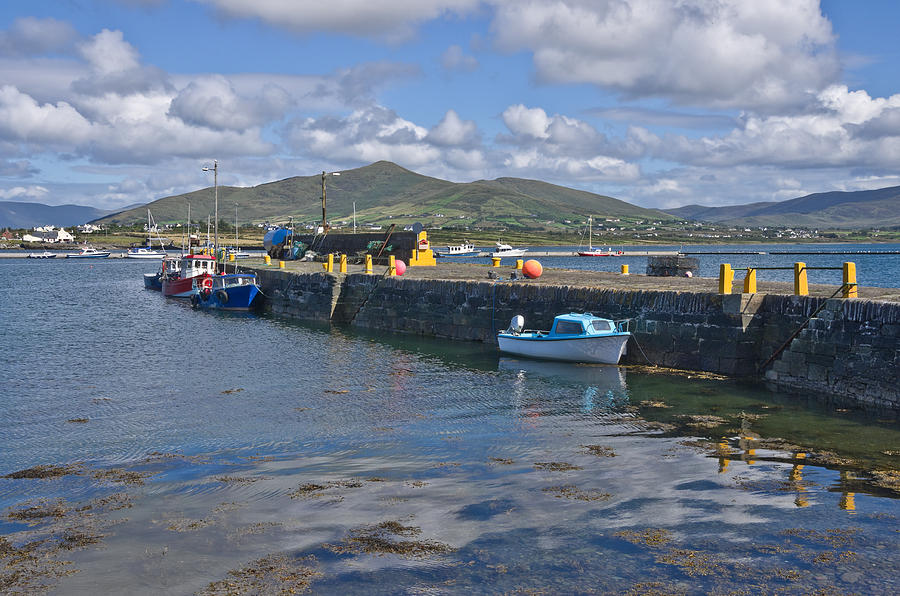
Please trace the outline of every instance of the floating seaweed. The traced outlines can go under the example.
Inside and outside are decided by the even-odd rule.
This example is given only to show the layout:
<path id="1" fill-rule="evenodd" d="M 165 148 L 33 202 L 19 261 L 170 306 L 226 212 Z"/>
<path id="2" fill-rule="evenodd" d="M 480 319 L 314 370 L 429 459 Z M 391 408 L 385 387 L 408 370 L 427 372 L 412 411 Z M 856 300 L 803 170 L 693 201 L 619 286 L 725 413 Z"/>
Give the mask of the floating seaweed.
<path id="1" fill-rule="evenodd" d="M 565 462 L 535 462 L 534 467 L 539 470 L 550 471 L 571 471 L 584 469 L 582 467 Z"/>
<path id="2" fill-rule="evenodd" d="M 436 554 L 450 553 L 454 550 L 451 546 L 431 540 L 397 540 L 396 537 L 410 538 L 421 534 L 421 529 L 414 526 L 405 526 L 396 521 L 386 521 L 375 525 L 352 529 L 343 543 L 335 545 L 331 544 L 324 544 L 323 548 L 339 554 L 372 554 L 381 555 L 390 554 L 418 558 Z"/>
<path id="3" fill-rule="evenodd" d="M 297 558 L 282 554 L 270 554 L 240 569 L 228 571 L 229 578 L 208 584 L 206 588 L 197 593 L 202 596 L 261 594 L 286 595 L 303 593 L 308 591 L 313 580 L 323 574 L 316 568 L 317 562 L 314 556 Z"/>

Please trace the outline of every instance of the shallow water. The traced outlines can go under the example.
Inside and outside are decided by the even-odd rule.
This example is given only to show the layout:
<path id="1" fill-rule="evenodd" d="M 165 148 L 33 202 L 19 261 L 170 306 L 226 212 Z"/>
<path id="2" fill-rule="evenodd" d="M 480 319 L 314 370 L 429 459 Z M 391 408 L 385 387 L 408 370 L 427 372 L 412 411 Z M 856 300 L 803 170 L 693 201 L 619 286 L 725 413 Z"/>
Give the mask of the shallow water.
<path id="1" fill-rule="evenodd" d="M 897 593 L 900 501 L 876 473 L 897 469 L 900 435 L 896 421 L 868 419 L 722 379 L 661 374 L 642 369 L 545 363 L 501 357 L 490 347 L 300 325 L 266 316 L 205 313 L 141 288 L 146 263 L 119 261 L 86 263 L 4 260 L 0 262 L 0 330 L 8 342 L 0 357 L 0 476 L 41 465 L 77 464 L 76 473 L 48 479 L 0 478 L 0 535 L 17 548 L 43 539 L 64 546 L 46 554 L 47 561 L 71 561 L 69 576 L 35 565 L 31 579 L 61 594 L 188 594 L 225 579 L 248 587 L 251 575 L 230 574 L 272 555 L 283 555 L 280 580 L 261 573 L 267 590 L 291 577 L 316 593 L 621 593 L 746 591 Z M 59 503 L 61 514 L 21 519 L 37 503 Z M 123 493 L 129 507 L 101 506 L 95 499 Z M 75 546 L 72 535 L 92 537 Z"/>

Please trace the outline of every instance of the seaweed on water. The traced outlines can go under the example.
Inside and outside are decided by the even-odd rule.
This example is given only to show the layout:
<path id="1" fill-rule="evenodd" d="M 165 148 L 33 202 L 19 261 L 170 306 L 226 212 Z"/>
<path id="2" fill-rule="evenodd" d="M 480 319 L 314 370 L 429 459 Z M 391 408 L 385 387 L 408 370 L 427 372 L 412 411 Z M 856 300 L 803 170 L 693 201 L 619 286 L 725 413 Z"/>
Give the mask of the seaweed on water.
<path id="1" fill-rule="evenodd" d="M 60 498 L 54 501 L 40 500 L 31 504 L 18 509 L 13 509 L 7 514 L 7 518 L 13 521 L 20 521 L 31 524 L 40 523 L 45 521 L 49 518 L 54 518 L 58 519 L 64 517 L 70 510 Z"/>
<path id="2" fill-rule="evenodd" d="M 81 464 L 76 464 L 56 465 L 49 464 L 45 465 L 40 465 L 10 473 L 3 476 L 3 478 L 10 479 L 45 479 L 61 477 L 69 475 L 80 475 L 84 472 Z"/>
<path id="3" fill-rule="evenodd" d="M 287 595 L 307 592 L 314 579 L 323 575 L 317 568 L 317 560 L 312 556 L 298 558 L 283 554 L 270 554 L 251 563 L 241 569 L 228 571 L 229 578 L 208 584 L 198 595 L 205 596 L 260 594 Z"/>
<path id="4" fill-rule="evenodd" d="M 387 521 L 374 525 L 351 529 L 347 537 L 341 544 L 324 544 L 323 548 L 339 554 L 372 554 L 379 555 L 392 554 L 418 558 L 430 555 L 448 553 L 454 550 L 451 546 L 432 540 L 397 540 L 396 537 L 411 538 L 420 534 L 422 529 L 414 526 L 406 526 L 396 521 Z"/>
<path id="5" fill-rule="evenodd" d="M 610 499 L 612 495 L 608 493 L 595 489 L 587 490 L 578 489 L 576 485 L 563 485 L 561 486 L 544 487 L 541 491 L 552 494 L 557 498 L 564 498 L 572 500 L 591 501 L 605 501 Z"/>
<path id="6" fill-rule="evenodd" d="M 537 469 L 547 471 L 571 471 L 584 469 L 582 467 L 565 462 L 536 462 L 533 466 Z"/>
<path id="7" fill-rule="evenodd" d="M 144 480 L 149 474 L 133 471 L 126 470 L 119 468 L 112 468 L 103 470 L 96 470 L 91 473 L 92 478 L 99 480 L 139 486 L 144 484 Z"/>
<path id="8" fill-rule="evenodd" d="M 616 457 L 617 455 L 615 451 L 611 447 L 599 445 L 581 445 L 588 453 L 600 457 Z"/>
<path id="9" fill-rule="evenodd" d="M 640 531 L 624 530 L 615 532 L 612 536 L 620 538 L 634 544 L 649 547 L 659 547 L 668 544 L 672 539 L 672 535 L 670 531 L 662 528 L 648 528 Z"/>

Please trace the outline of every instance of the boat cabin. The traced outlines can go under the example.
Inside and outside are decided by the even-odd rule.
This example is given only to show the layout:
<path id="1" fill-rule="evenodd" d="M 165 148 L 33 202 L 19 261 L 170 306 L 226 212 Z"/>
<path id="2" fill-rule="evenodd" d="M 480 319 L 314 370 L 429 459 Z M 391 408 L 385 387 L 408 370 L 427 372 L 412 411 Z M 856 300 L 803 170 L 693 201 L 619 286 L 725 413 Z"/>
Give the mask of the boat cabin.
<path id="1" fill-rule="evenodd" d="M 578 313 L 571 313 L 555 317 L 553 326 L 550 331 L 550 334 L 557 335 L 587 335 L 606 334 L 618 331 L 616 323 L 611 320 L 597 317 L 589 313 L 580 314 Z"/>
<path id="2" fill-rule="evenodd" d="M 189 278 L 204 275 L 216 275 L 216 262 L 215 258 L 209 255 L 196 255 L 191 254 L 181 257 L 181 278 Z"/>

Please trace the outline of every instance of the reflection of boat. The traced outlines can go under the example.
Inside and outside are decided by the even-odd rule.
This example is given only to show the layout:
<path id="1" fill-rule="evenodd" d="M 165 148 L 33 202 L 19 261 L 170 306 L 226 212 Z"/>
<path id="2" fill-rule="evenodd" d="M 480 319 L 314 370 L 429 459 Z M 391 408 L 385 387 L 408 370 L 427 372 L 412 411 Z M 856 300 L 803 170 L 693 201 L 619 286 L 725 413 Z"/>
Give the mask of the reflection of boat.
<path id="1" fill-rule="evenodd" d="M 623 254 L 623 251 L 613 251 L 610 249 L 603 250 L 592 246 L 592 219 L 589 215 L 589 241 L 587 250 L 577 251 L 578 256 L 587 257 L 614 256 Z"/>
<path id="2" fill-rule="evenodd" d="M 48 251 L 45 251 L 41 253 L 30 253 L 26 258 L 39 259 L 48 259 L 57 257 L 56 253 L 52 253 Z"/>
<path id="3" fill-rule="evenodd" d="M 491 253 L 491 257 L 497 257 L 501 258 L 506 257 L 520 257 L 525 255 L 527 249 L 520 249 L 514 248 L 510 245 L 501 243 L 498 240 L 495 251 Z"/>
<path id="4" fill-rule="evenodd" d="M 212 289 L 212 277 L 216 272 L 216 261 L 211 255 L 199 255 L 189 254 L 181 257 L 179 271 L 167 272 L 161 279 L 162 292 L 164 296 L 171 297 L 189 298 L 202 290 Z"/>
<path id="5" fill-rule="evenodd" d="M 631 335 L 627 328 L 627 321 L 615 321 L 595 316 L 589 313 L 571 313 L 556 316 L 550 331 L 524 330 L 524 318 L 520 315 L 513 317 L 508 330 L 498 333 L 498 345 L 502 352 L 535 358 L 573 362 L 587 362 L 617 364 L 624 353 L 628 339 Z"/>
<path id="6" fill-rule="evenodd" d="M 588 364 L 546 361 L 501 356 L 498 363 L 498 370 L 515 372 L 518 376 L 544 378 L 555 385 L 576 388 L 581 393 L 582 401 L 581 408 L 585 411 L 591 411 L 597 408 L 614 408 L 628 403 L 630 398 L 626 382 L 626 373 L 625 368 L 613 365 L 601 364 Z"/>
<path id="7" fill-rule="evenodd" d="M 101 251 L 89 245 L 85 245 L 78 253 L 70 253 L 66 255 L 66 258 L 105 258 L 109 257 L 110 253 L 109 251 Z"/>
<path id="8" fill-rule="evenodd" d="M 226 274 L 212 277 L 212 287 L 205 287 L 190 297 L 192 306 L 202 308 L 211 308 L 223 310 L 248 310 L 253 304 L 260 292 L 256 276 L 252 274 Z"/>
<path id="9" fill-rule="evenodd" d="M 144 284 L 146 289 L 162 290 L 162 280 L 164 276 L 171 275 L 173 278 L 180 273 L 180 262 L 178 257 L 169 257 L 161 260 L 159 269 L 157 273 L 144 273 Z"/>
<path id="10" fill-rule="evenodd" d="M 472 244 L 467 242 L 457 245 L 448 246 L 444 249 L 434 251 L 437 257 L 473 257 L 478 255 L 479 253 L 478 249 Z"/>

